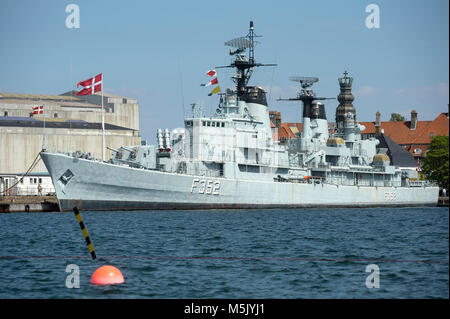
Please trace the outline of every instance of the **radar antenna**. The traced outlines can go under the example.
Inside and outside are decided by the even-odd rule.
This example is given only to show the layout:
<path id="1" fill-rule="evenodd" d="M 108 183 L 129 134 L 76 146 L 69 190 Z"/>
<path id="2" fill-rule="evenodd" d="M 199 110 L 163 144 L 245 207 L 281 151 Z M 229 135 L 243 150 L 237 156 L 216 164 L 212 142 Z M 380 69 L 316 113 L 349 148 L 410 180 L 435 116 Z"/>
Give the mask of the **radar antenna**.
<path id="1" fill-rule="evenodd" d="M 284 99 L 280 98 L 276 101 L 302 101 L 304 106 L 303 111 L 303 117 L 310 117 L 311 112 L 312 108 L 312 102 L 316 100 L 321 100 L 336 99 L 334 98 L 316 97 L 315 93 L 312 89 L 313 84 L 319 81 L 319 78 L 315 77 L 291 76 L 289 80 L 300 83 L 301 87 L 300 91 L 295 98 L 288 98 Z"/>
<path id="2" fill-rule="evenodd" d="M 236 57 L 234 61 L 230 65 L 226 66 L 220 66 L 215 68 L 225 68 L 232 67 L 237 68 L 237 74 L 233 78 L 233 80 L 236 84 L 236 89 L 238 97 L 243 97 L 246 93 L 246 88 L 255 67 L 264 66 L 276 66 L 276 64 L 263 64 L 255 62 L 254 53 L 254 46 L 256 42 L 253 38 L 262 37 L 255 34 L 253 21 L 250 21 L 250 25 L 249 32 L 246 36 L 233 39 L 229 41 L 225 42 L 225 45 L 236 49 L 237 50 L 230 49 L 230 55 L 235 55 Z M 245 55 L 245 51 L 247 48 L 249 50 L 248 55 L 248 60 Z"/>
<path id="3" fill-rule="evenodd" d="M 288 79 L 295 82 L 299 82 L 302 88 L 300 95 L 312 96 L 316 97 L 314 92 L 311 88 L 313 84 L 319 81 L 319 78 L 315 77 L 308 77 L 296 76 L 292 76 Z"/>

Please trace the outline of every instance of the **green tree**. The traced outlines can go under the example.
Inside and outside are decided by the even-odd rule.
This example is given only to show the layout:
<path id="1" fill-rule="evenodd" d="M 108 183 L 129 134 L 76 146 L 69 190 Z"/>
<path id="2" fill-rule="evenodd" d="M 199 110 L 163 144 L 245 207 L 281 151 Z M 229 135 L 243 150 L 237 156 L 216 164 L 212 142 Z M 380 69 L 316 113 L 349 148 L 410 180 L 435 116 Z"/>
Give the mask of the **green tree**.
<path id="1" fill-rule="evenodd" d="M 441 188 L 449 189 L 449 136 L 434 136 L 423 160 L 422 172 L 428 180 L 436 182 Z"/>
<path id="2" fill-rule="evenodd" d="M 391 113 L 391 116 L 390 121 L 399 122 L 405 121 L 405 118 L 401 115 L 397 113 Z"/>

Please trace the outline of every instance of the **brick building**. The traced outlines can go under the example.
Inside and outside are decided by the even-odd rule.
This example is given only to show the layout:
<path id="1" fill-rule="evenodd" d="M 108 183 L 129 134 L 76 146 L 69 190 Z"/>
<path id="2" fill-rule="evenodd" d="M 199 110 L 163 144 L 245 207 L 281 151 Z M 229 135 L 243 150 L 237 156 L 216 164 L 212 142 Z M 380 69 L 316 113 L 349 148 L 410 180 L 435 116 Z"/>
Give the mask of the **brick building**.
<path id="1" fill-rule="evenodd" d="M 440 113 L 433 121 L 419 121 L 417 112 L 414 109 L 411 113 L 411 119 L 408 121 L 397 121 L 399 122 L 389 121 L 381 122 L 380 117 L 381 113 L 377 112 L 375 122 L 358 122 L 366 127 L 366 129 L 362 134 L 362 138 L 368 138 L 383 133 L 391 138 L 395 142 L 412 154 L 415 159 L 419 159 L 424 156 L 426 151 L 430 144 L 432 136 L 442 135 L 449 136 L 449 118 L 448 113 Z"/>

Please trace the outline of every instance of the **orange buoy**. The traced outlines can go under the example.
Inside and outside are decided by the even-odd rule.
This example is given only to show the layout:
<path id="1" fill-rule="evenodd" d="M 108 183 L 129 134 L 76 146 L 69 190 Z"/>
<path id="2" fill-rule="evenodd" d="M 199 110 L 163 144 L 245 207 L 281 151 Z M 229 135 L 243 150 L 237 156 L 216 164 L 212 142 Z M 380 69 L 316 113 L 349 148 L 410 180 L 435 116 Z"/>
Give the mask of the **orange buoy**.
<path id="1" fill-rule="evenodd" d="M 107 265 L 106 265 L 97 269 L 93 274 L 91 278 L 91 283 L 93 284 L 100 285 L 119 284 L 124 283 L 124 278 L 120 270 L 113 266 Z"/>

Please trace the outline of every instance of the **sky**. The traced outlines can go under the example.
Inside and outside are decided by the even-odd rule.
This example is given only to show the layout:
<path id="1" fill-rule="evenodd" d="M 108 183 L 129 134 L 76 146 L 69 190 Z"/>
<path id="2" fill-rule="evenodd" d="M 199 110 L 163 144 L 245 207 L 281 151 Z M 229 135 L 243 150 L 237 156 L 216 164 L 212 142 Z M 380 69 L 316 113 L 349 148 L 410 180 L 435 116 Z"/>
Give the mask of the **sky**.
<path id="1" fill-rule="evenodd" d="M 249 84 L 262 86 L 267 92 L 269 109 L 282 112 L 282 122 L 300 122 L 301 104 L 297 102 L 281 102 L 278 98 L 294 97 L 299 90 L 298 83 L 289 80 L 289 76 L 316 76 L 321 80 L 313 86 L 318 96 L 335 97 L 339 94 L 338 78 L 346 70 L 353 79 L 354 104 L 358 121 L 375 121 L 375 112 L 380 111 L 382 121 L 388 121 L 391 113 L 400 113 L 409 121 L 411 110 L 417 110 L 419 120 L 433 120 L 439 113 L 448 111 L 449 95 L 449 0 L 381 0 L 253 1 L 160 1 L 42 0 L 38 1 L 2 0 L 0 4 L 0 92 L 39 94 L 60 94 L 76 88 L 76 83 L 103 72 L 105 92 L 138 99 L 140 106 L 141 137 L 154 143 L 157 129 L 183 127 L 183 118 L 191 115 L 191 103 L 201 103 L 207 116 L 214 112 L 218 103 L 218 96 L 207 97 L 212 87 L 199 86 L 208 81 L 206 71 L 231 63 L 225 41 L 248 34 L 249 20 L 254 21 L 256 35 L 261 35 L 255 48 L 255 58 L 258 63 L 276 63 L 276 67 L 260 67 L 256 69 Z M 79 28 L 67 28 L 66 6 L 76 4 L 79 9 Z M 379 28 L 367 28 L 366 19 L 375 12 L 366 12 L 366 7 L 373 3 L 379 7 Z M 234 84 L 230 81 L 233 69 L 217 69 L 219 82 L 223 91 Z M 333 121 L 338 100 L 327 100 L 325 104 L 329 122 Z"/>

